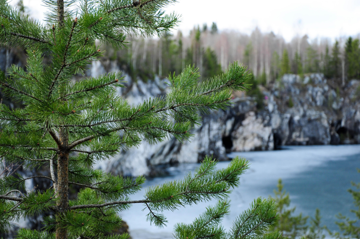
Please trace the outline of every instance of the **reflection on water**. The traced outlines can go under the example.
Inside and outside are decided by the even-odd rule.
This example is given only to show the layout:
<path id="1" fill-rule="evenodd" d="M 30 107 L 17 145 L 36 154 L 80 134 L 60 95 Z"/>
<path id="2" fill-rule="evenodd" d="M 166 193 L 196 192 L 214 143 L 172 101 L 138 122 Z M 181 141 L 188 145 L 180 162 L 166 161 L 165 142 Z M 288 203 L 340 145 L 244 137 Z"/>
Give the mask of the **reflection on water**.
<path id="1" fill-rule="evenodd" d="M 223 219 L 222 223 L 226 230 L 230 228 L 235 218 L 250 205 L 253 200 L 258 197 L 266 197 L 273 195 L 273 191 L 276 187 L 278 178 L 282 178 L 285 189 L 290 193 L 291 201 L 291 207 L 297 206 L 296 214 L 302 212 L 306 215 L 314 216 L 316 207 L 320 209 L 323 223 L 327 225 L 331 230 L 337 230 L 335 214 L 340 212 L 345 215 L 352 216 L 350 210 L 353 204 L 351 195 L 347 191 L 350 186 L 350 181 L 360 182 L 360 174 L 357 173 L 356 168 L 360 168 L 360 146 L 355 145 L 351 146 L 299 146 L 285 147 L 288 150 L 259 152 L 233 153 L 229 157 L 240 156 L 250 160 L 250 168 L 240 179 L 240 186 L 230 194 L 231 203 L 230 214 Z M 172 238 L 172 234 L 175 224 L 181 222 L 190 223 L 199 215 L 205 211 L 206 206 L 215 205 L 216 200 L 184 208 L 171 212 L 163 212 L 168 220 L 167 227 L 163 228 L 152 226 L 146 220 L 147 212 L 142 205 L 134 205 L 128 210 L 119 214 L 129 225 L 133 239 L 143 239 Z M 170 176 L 148 180 L 141 191 L 131 197 L 131 199 L 142 199 L 148 187 L 169 181 L 181 179 L 187 174 L 195 171 L 199 164 L 185 164 L 169 169 Z M 218 169 L 227 167 L 229 162 L 221 162 L 217 164 Z"/>

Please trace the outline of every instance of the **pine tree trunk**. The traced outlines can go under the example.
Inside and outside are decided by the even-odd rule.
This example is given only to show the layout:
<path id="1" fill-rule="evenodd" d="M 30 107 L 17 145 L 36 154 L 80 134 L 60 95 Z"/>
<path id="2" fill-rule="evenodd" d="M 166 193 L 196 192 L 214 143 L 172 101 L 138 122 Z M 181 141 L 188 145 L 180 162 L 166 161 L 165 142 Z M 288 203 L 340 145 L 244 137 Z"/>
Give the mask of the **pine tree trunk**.
<path id="1" fill-rule="evenodd" d="M 58 200 L 57 204 L 58 210 L 56 217 L 58 223 L 62 214 L 66 213 L 68 209 L 68 168 L 69 162 L 68 139 L 68 132 L 64 129 L 60 129 L 60 134 L 61 144 L 60 152 L 58 157 L 57 174 L 58 178 L 57 179 L 57 188 L 58 196 L 57 194 Z M 56 239 L 67 239 L 67 229 L 62 227 L 58 224 L 56 230 Z"/>
<path id="2" fill-rule="evenodd" d="M 68 133 L 65 128 L 60 128 L 59 132 L 59 136 L 61 143 L 59 149 L 57 167 L 57 197 L 58 199 L 57 204 L 58 210 L 56 214 L 56 219 L 59 224 L 60 216 L 68 210 L 68 168 L 69 162 L 68 139 Z M 57 0 L 58 12 L 57 10 L 59 28 L 64 27 L 64 0 Z M 57 223 L 56 229 L 56 239 L 67 239 L 67 229 L 62 227 L 58 224 Z"/>
<path id="3" fill-rule="evenodd" d="M 60 27 L 63 27 L 64 25 L 64 0 L 57 0 L 58 12 L 57 11 L 58 15 L 58 22 Z"/>

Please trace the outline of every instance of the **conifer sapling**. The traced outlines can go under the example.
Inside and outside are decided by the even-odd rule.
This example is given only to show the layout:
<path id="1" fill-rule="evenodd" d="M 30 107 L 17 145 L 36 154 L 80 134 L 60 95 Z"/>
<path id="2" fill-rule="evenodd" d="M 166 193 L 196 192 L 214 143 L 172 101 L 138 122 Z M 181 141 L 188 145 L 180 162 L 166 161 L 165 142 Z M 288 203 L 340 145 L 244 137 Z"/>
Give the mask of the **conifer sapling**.
<path id="1" fill-rule="evenodd" d="M 166 218 L 160 213 L 165 210 L 174 210 L 187 205 L 216 198 L 220 201 L 215 207 L 210 208 L 190 225 L 180 224 L 175 227 L 175 237 L 180 238 L 250 238 L 261 235 L 267 226 L 273 223 L 276 218 L 274 201 L 259 198 L 236 220 L 230 233 L 226 233 L 220 225 L 220 220 L 228 211 L 229 203 L 226 199 L 231 189 L 239 185 L 239 176 L 249 167 L 245 159 L 234 159 L 226 169 L 215 170 L 215 160 L 207 157 L 194 175 L 188 175 L 183 181 L 176 181 L 153 187 L 140 200 L 129 200 L 128 196 L 140 190 L 144 177 L 133 179 L 110 175 L 92 168 L 95 161 L 106 159 L 124 149 L 136 146 L 144 139 L 153 144 L 174 135 L 178 140 L 189 140 L 191 126 L 201 123 L 198 112 L 204 113 L 228 107 L 232 91 L 245 89 L 248 85 L 244 84 L 250 77 L 245 68 L 235 63 L 230 66 L 227 72 L 200 83 L 198 70 L 192 67 L 185 68 L 181 74 L 170 76 L 171 92 L 164 97 L 152 98 L 136 106 L 131 106 L 120 96 L 116 94 L 115 87 L 121 87 L 119 73 L 111 73 L 95 78 L 90 77 L 74 82 L 71 78 L 78 73 L 84 74 L 85 67 L 104 53 L 96 47 L 95 40 L 110 44 L 116 49 L 124 47 L 126 36 L 130 34 L 149 36 L 156 34 L 161 35 L 176 25 L 178 18 L 176 14 L 164 15 L 163 8 L 176 0 L 143 0 L 139 1 L 125 0 L 42 0 L 49 9 L 45 25 L 33 20 L 9 6 L 7 0 L 0 0 L 0 41 L 3 46 L 23 46 L 27 52 L 26 70 L 12 64 L 7 76 L 0 79 L 1 90 L 14 100 L 20 101 L 25 107 L 13 109 L 4 104 L 0 104 L 0 159 L 9 163 L 18 163 L 29 169 L 47 167 L 48 175 L 38 174 L 25 178 L 20 175 L 7 175 L 0 179 L 0 231 L 6 230 L 13 219 L 46 213 L 52 214 L 44 218 L 46 227 L 41 231 L 20 229 L 17 238 L 127 238 L 127 235 L 106 236 L 122 222 L 117 212 L 125 210 L 133 203 L 142 203 L 148 212 L 147 219 L 156 226 L 165 226 Z M 44 191 L 25 192 L 25 181 L 35 177 L 51 181 L 53 185 Z M 82 188 L 75 199 L 69 200 L 69 185 L 75 185 Z M 44 66 L 43 60 L 46 53 L 51 56 L 51 64 Z M 75 3 L 80 3 L 76 10 L 70 10 Z"/>

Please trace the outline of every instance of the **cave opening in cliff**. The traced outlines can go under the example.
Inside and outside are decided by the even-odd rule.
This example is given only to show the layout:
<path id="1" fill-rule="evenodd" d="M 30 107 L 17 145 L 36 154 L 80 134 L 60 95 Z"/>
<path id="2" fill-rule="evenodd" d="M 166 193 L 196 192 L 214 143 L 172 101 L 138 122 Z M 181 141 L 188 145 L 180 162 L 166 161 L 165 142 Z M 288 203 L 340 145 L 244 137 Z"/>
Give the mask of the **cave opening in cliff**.
<path id="1" fill-rule="evenodd" d="M 354 135 L 353 131 L 352 131 L 345 127 L 341 127 L 336 131 L 339 136 L 340 140 L 341 145 L 342 144 L 353 143 L 352 141 L 354 140 Z"/>
<path id="2" fill-rule="evenodd" d="M 225 148 L 227 153 L 230 153 L 233 146 L 233 142 L 232 141 L 231 136 L 223 136 L 222 139 L 222 143 Z"/>

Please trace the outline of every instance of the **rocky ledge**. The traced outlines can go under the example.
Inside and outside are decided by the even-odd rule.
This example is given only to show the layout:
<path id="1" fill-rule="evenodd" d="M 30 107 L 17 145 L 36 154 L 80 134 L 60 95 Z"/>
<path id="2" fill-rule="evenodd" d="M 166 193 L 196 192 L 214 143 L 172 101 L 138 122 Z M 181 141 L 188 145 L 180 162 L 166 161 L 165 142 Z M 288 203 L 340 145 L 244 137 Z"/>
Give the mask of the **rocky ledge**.
<path id="1" fill-rule="evenodd" d="M 180 163 L 201 162 L 206 155 L 212 155 L 219 160 L 227 160 L 227 153 L 233 151 L 273 150 L 285 145 L 316 145 L 339 144 L 360 144 L 360 102 L 355 99 L 360 99 L 360 81 L 353 80 L 340 90 L 327 81 L 322 74 L 311 74 L 302 78 L 296 75 L 285 75 L 282 79 L 271 86 L 263 89 L 265 108 L 258 110 L 254 99 L 250 97 L 233 97 L 231 107 L 202 116 L 202 124 L 191 131 L 194 135 L 191 140 L 182 143 L 173 138 L 157 144 L 151 145 L 146 142 L 141 143 L 139 147 L 124 151 L 114 157 L 102 167 L 107 171 L 117 175 L 134 176 L 142 175 L 153 176 L 161 175 L 168 166 Z M 131 103 L 135 105 L 150 97 L 154 97 L 166 94 L 168 81 L 157 77 L 152 81 L 134 80 L 124 73 L 126 87 L 119 89 L 119 93 Z M 117 64 L 111 61 L 103 62 L 93 62 L 88 74 L 95 77 L 98 75 L 119 70 Z"/>

